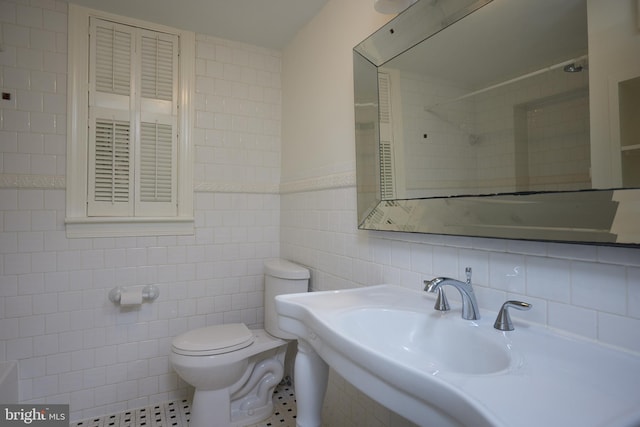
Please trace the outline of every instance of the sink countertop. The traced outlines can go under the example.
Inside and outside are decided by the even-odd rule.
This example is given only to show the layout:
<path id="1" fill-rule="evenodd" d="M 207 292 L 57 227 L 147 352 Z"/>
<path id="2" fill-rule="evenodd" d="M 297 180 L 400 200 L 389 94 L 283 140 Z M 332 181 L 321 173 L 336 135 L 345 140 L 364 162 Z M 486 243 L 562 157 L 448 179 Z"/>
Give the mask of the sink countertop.
<path id="1" fill-rule="evenodd" d="M 515 331 L 503 332 L 493 329 L 496 312 L 481 311 L 482 318 L 477 321 L 462 320 L 459 309 L 433 315 L 433 321 L 465 322 L 504 342 L 511 352 L 512 362 L 508 369 L 486 374 L 464 374 L 435 368 L 425 363 L 406 363 L 382 342 L 378 345 L 364 344 L 352 338 L 337 321 L 341 315 L 352 310 L 376 308 L 428 313 L 433 311 L 433 298 L 424 292 L 390 285 L 378 285 L 373 287 L 278 296 L 276 304 L 282 326 L 287 325 L 291 332 L 308 341 L 326 361 L 348 380 L 356 375 L 355 370 L 369 375 L 367 385 L 384 384 L 399 392 L 401 397 L 423 402 L 453 416 L 463 424 L 472 423 L 477 426 L 523 427 L 530 426 L 632 427 L 640 425 L 640 356 L 592 341 L 566 335 L 541 326 L 517 322 Z M 402 409 L 394 408 L 394 403 L 402 404 L 401 398 L 388 402 L 377 399 L 402 415 Z M 419 424 L 419 414 L 412 417 Z M 364 390 L 371 395 L 372 387 Z"/>

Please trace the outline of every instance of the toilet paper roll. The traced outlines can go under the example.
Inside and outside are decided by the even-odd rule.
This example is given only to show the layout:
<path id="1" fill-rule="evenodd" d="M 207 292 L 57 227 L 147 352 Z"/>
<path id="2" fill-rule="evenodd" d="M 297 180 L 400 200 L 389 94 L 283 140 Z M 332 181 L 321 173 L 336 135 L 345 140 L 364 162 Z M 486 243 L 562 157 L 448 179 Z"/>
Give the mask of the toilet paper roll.
<path id="1" fill-rule="evenodd" d="M 120 305 L 125 306 L 138 305 L 142 303 L 143 299 L 143 287 L 139 287 L 135 288 L 122 289 L 120 295 Z"/>

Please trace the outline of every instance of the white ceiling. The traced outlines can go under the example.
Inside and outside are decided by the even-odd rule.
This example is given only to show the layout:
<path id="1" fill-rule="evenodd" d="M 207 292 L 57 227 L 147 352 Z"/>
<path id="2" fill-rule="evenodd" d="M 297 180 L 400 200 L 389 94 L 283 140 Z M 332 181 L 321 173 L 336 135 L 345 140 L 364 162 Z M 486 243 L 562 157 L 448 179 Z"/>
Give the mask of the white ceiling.
<path id="1" fill-rule="evenodd" d="M 586 0 L 506 0 L 492 2 L 389 62 L 386 66 L 445 79 L 471 89 L 476 89 L 524 75 L 587 54 L 588 46 Z"/>
<path id="2" fill-rule="evenodd" d="M 327 0 L 67 0 L 71 3 L 116 14 L 153 22 L 181 29 L 279 50 L 283 49 L 301 28 L 323 7 Z"/>

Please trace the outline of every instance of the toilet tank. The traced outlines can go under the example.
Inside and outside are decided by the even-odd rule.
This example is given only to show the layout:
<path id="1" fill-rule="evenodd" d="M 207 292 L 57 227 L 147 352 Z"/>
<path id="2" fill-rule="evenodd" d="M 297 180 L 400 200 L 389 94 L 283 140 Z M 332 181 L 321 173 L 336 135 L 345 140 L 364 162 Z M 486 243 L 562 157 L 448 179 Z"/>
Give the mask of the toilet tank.
<path id="1" fill-rule="evenodd" d="M 310 273 L 308 269 L 292 262 L 282 259 L 269 259 L 264 262 L 265 276 L 264 303 L 264 327 L 267 332 L 273 336 L 284 339 L 295 339 L 296 337 L 279 329 L 277 322 L 277 315 L 275 307 L 275 296 L 284 294 L 308 292 Z"/>

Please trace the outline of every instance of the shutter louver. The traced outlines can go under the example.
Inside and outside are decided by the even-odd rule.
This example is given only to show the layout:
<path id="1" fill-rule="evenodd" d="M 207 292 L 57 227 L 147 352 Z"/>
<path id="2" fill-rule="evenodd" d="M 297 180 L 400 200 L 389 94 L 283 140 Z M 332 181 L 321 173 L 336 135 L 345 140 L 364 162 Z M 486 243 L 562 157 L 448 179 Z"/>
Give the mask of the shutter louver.
<path id="1" fill-rule="evenodd" d="M 387 125 L 391 122 L 390 93 L 390 83 L 388 74 L 379 73 L 378 81 L 379 87 L 379 120 L 381 124 Z"/>
<path id="2" fill-rule="evenodd" d="M 118 30 L 115 26 L 108 23 L 103 23 L 110 26 L 103 26 L 102 22 L 96 27 L 95 38 L 95 87 L 97 91 L 102 92 L 130 96 L 131 78 L 131 33 Z"/>
<path id="3" fill-rule="evenodd" d="M 141 45 L 141 89 L 142 97 L 171 101 L 173 100 L 174 80 L 174 50 L 175 44 L 173 40 L 166 40 L 157 35 L 153 36 L 143 35 Z"/>
<path id="4" fill-rule="evenodd" d="M 380 141 L 379 147 L 380 163 L 380 183 L 381 199 L 384 200 L 395 199 L 395 193 L 393 183 L 393 154 L 391 144 L 389 141 Z"/>
<path id="5" fill-rule="evenodd" d="M 380 185 L 380 194 L 382 200 L 395 199 L 394 172 L 394 166 L 393 145 L 390 90 L 390 76 L 380 72 L 378 76 L 379 102 L 379 107 L 380 139 L 379 143 Z"/>
<path id="6" fill-rule="evenodd" d="M 141 125 L 141 139 L 140 180 L 140 200 L 143 202 L 171 202 L 173 191 L 173 144 L 172 129 L 171 125 L 143 122 Z"/>
<path id="7" fill-rule="evenodd" d="M 116 203 L 129 201 L 130 169 L 130 126 L 128 122 L 96 120 L 95 133 L 95 172 L 94 201 Z"/>

